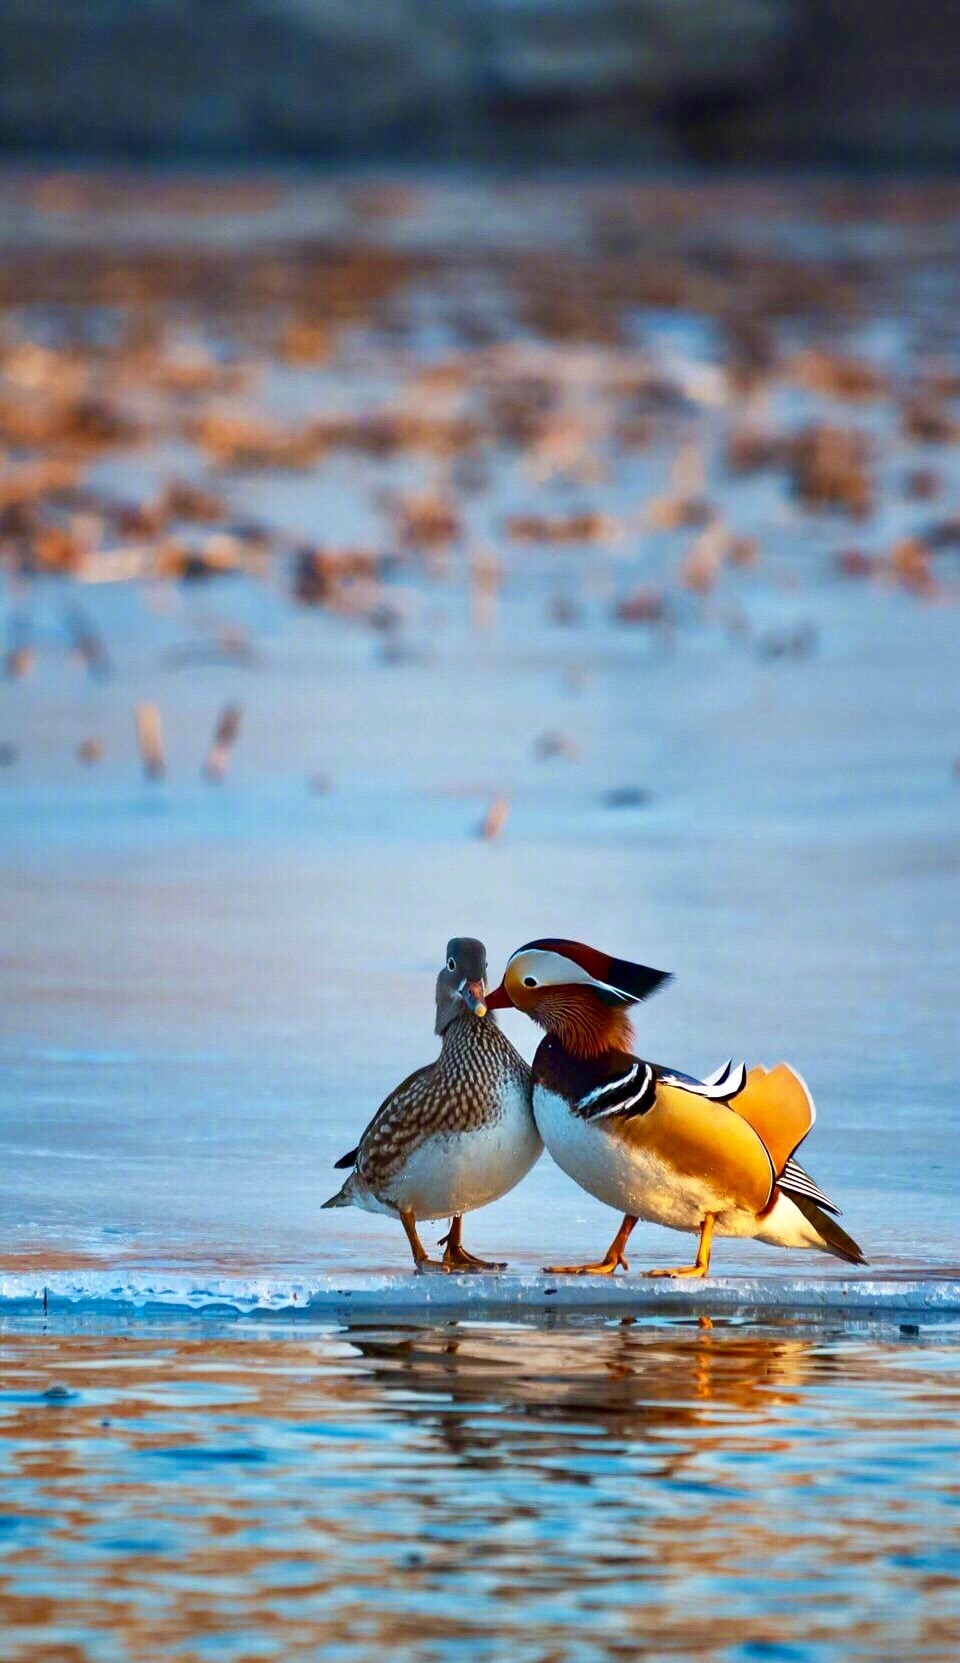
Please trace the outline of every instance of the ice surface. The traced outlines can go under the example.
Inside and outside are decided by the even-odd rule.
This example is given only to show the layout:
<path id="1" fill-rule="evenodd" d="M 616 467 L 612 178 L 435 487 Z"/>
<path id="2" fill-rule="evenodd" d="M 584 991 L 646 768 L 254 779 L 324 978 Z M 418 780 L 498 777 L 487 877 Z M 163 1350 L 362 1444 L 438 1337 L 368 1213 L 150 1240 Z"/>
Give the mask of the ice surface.
<path id="1" fill-rule="evenodd" d="M 793 513 L 780 483 L 716 477 L 710 489 L 739 532 L 760 538 L 762 568 L 725 575 L 722 603 L 694 610 L 671 644 L 612 622 L 610 597 L 675 569 L 685 538 L 639 535 L 606 552 L 525 551 L 511 562 L 495 631 L 471 635 L 463 570 L 444 586 L 404 581 L 412 660 L 389 665 L 366 630 L 294 609 L 281 588 L 238 581 L 177 593 L 164 613 L 133 587 L 84 593 L 116 663 L 111 682 L 95 685 L 62 651 L 63 592 L 52 582 L 34 597 L 41 659 L 33 678 L 2 689 L 2 735 L 20 748 L 0 783 L 0 1269 L 4 1299 L 223 1300 L 269 1306 L 353 1299 L 547 1302 L 537 1265 L 597 1255 L 616 1221 L 544 1158 L 519 1190 L 465 1223 L 469 1247 L 510 1259 L 512 1278 L 413 1282 L 400 1228 L 359 1212 L 319 1210 L 338 1182 L 333 1166 L 395 1082 L 432 1056 L 432 985 L 449 934 L 482 935 L 495 973 L 518 942 L 549 932 L 584 939 L 675 971 L 675 984 L 637 1014 L 641 1054 L 698 1073 L 730 1056 L 795 1063 L 813 1088 L 820 1119 L 801 1156 L 865 1248 L 874 1280 L 848 1279 L 835 1261 L 720 1240 L 711 1284 L 690 1289 L 639 1282 L 561 1284 L 548 1303 L 610 1302 L 618 1308 L 751 1300 L 854 1302 L 951 1306 L 960 1262 L 960 1157 L 956 1006 L 960 972 L 959 788 L 951 770 L 960 739 L 955 607 L 831 578 L 828 556 L 850 533 Z M 364 533 L 372 473 L 339 460 L 298 478 L 248 477 L 229 486 L 236 512 L 344 539 Z M 167 650 L 232 624 L 251 630 L 260 660 L 254 669 L 171 669 Z M 668 457 L 654 452 L 629 460 L 588 499 L 620 515 L 664 485 Z M 820 647 L 811 659 L 765 659 L 730 635 L 735 609 L 760 629 L 815 623 Z M 131 713 L 142 698 L 161 706 L 171 755 L 168 781 L 150 788 L 139 778 Z M 216 790 L 198 778 L 203 748 L 226 699 L 240 698 L 245 722 L 230 777 Z M 471 546 L 493 542 L 504 510 L 527 502 L 530 484 L 507 468 L 468 510 Z M 634 1268 L 677 1261 L 687 1239 L 640 1226 L 630 1247 Z M 915 521 L 892 490 L 857 543 L 884 548 Z M 492 847 L 475 835 L 492 793 L 511 796 L 507 833 Z M 570 733 L 580 757 L 534 762 L 532 743 L 548 727 Z M 574 589 L 584 600 L 581 626 L 551 625 L 547 602 Z M 84 773 L 75 748 L 92 731 L 106 743 L 102 766 Z M 611 807 L 607 794 L 628 785 L 650 793 L 644 806 Z M 529 1057 L 537 1035 L 514 1013 L 503 1025 Z M 161 456 L 133 458 L 140 480 L 164 475 Z M 956 501 L 957 460 L 937 457 Z M 327 796 L 307 789 L 316 769 L 332 778 Z M 316 401 L 336 393 L 317 371 Z"/>
<path id="2" fill-rule="evenodd" d="M 775 1314 L 880 1323 L 913 1314 L 929 1319 L 960 1319 L 960 1278 L 806 1277 L 715 1277 L 703 1283 L 619 1277 L 558 1278 L 547 1275 L 367 1275 L 352 1273 L 314 1278 L 224 1277 L 161 1273 L 128 1279 L 114 1272 L 50 1271 L 0 1275 L 0 1315 L 44 1312 L 53 1317 L 67 1313 L 178 1315 L 189 1312 L 208 1315 L 293 1316 L 323 1320 L 369 1316 L 381 1319 L 476 1318 L 507 1314 L 527 1317 L 559 1312 L 609 1315 L 757 1316 Z"/>
<path id="3" fill-rule="evenodd" d="M 0 1081 L 0 1221 L 8 1251 L 72 1250 L 100 1262 L 225 1263 L 273 1269 L 407 1268 L 400 1229 L 360 1213 L 318 1211 L 336 1182 L 333 1166 L 394 1082 L 434 1054 L 431 982 L 450 932 L 483 934 L 495 968 L 517 943 L 547 930 L 593 940 L 675 970 L 678 980 L 638 1015 L 639 1048 L 672 1066 L 707 1070 L 728 1055 L 795 1062 L 814 1089 L 820 1118 L 802 1156 L 878 1269 L 958 1265 L 956 1044 L 958 795 L 947 765 L 960 717 L 950 677 L 952 617 L 885 596 L 826 593 L 822 584 L 804 597 L 821 615 L 825 638 L 819 663 L 761 668 L 698 636 L 681 638 L 668 664 L 601 623 L 574 644 L 593 676 L 578 700 L 557 690 L 574 645 L 533 631 L 521 591 L 506 604 L 502 633 L 471 662 L 471 705 L 496 709 L 509 674 L 514 706 L 465 734 L 458 716 L 463 638 L 451 630 L 431 671 L 369 665 L 369 645 L 324 639 L 308 658 L 298 618 L 269 644 L 267 665 L 242 689 L 248 718 L 232 777 L 218 794 L 195 782 L 195 741 L 238 680 L 217 669 L 193 687 L 155 670 L 157 626 L 142 624 L 109 692 L 80 690 L 77 711 L 53 671 L 17 692 L 25 764 L 0 797 L 3 1034 Z M 467 1223 L 467 1244 L 524 1268 L 603 1250 L 613 1220 L 544 1159 L 518 1191 Z M 128 723 L 136 697 L 153 694 L 164 708 L 173 756 L 171 781 L 154 793 L 138 783 Z M 529 741 L 549 721 L 568 725 L 584 743 L 581 763 L 536 771 L 526 758 Z M 65 760 L 92 719 L 107 734 L 108 760 L 96 781 L 70 775 Z M 796 1263 L 759 1245 L 719 1242 L 714 1267 L 759 1274 Z M 488 792 L 507 782 L 514 814 L 503 842 L 487 848 L 473 836 Z M 672 1262 L 681 1239 L 641 1227 L 631 1256 L 638 1265 Z M 647 809 L 607 810 L 602 794 L 627 780 L 653 792 Z M 103 627 L 117 640 L 126 599 L 95 596 Z M 329 798 L 310 797 L 305 776 L 319 764 L 337 781 Z M 537 1036 L 512 1015 L 504 1025 L 529 1057 Z"/>

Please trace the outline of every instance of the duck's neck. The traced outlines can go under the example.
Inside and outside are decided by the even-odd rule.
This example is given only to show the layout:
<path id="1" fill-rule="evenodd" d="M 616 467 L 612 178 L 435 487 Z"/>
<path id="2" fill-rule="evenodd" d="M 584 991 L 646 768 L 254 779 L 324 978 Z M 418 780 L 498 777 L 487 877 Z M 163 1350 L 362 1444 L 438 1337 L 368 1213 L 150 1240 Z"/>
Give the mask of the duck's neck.
<path id="1" fill-rule="evenodd" d="M 610 1050 L 633 1051 L 634 1039 L 632 1025 L 624 1007 L 610 1007 L 590 994 L 563 989 L 543 998 L 535 1019 L 557 1039 L 565 1051 L 577 1058 L 588 1059 L 601 1055 Z"/>
<path id="2" fill-rule="evenodd" d="M 459 1047 L 467 1040 L 482 1036 L 484 1025 L 497 1027 L 496 1016 L 490 1012 L 482 1018 L 466 1012 L 461 1005 L 460 1012 L 451 1016 L 440 1033 L 442 1052 L 451 1047 Z"/>

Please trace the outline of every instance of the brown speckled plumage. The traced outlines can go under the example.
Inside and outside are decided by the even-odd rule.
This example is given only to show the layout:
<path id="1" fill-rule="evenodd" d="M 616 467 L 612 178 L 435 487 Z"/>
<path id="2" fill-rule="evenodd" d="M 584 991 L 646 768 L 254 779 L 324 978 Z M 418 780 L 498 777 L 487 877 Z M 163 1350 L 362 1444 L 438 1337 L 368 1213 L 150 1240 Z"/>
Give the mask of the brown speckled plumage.
<path id="1" fill-rule="evenodd" d="M 388 1096 L 364 1132 L 359 1144 L 335 1164 L 350 1173 L 338 1192 L 323 1203 L 324 1208 L 353 1207 L 398 1218 L 406 1234 L 417 1272 L 472 1273 L 505 1269 L 504 1262 L 479 1259 L 462 1242 L 462 1215 L 497 1200 L 521 1181 L 543 1150 L 533 1114 L 529 1068 L 486 1011 L 487 950 L 477 937 L 452 937 L 436 981 L 434 1030 L 442 1040 L 438 1060 L 412 1074 Z M 417 1234 L 418 1222 L 449 1217 L 442 1261 L 431 1257 Z"/>
<path id="2" fill-rule="evenodd" d="M 504 1102 L 511 1085 L 530 1091 L 530 1069 L 490 1016 L 480 1018 L 466 1013 L 446 1027 L 439 1059 L 412 1074 L 386 1098 L 363 1134 L 358 1151 L 354 1174 L 375 1193 L 380 1194 L 419 1146 L 435 1135 L 472 1132 L 493 1124 L 502 1116 Z"/>

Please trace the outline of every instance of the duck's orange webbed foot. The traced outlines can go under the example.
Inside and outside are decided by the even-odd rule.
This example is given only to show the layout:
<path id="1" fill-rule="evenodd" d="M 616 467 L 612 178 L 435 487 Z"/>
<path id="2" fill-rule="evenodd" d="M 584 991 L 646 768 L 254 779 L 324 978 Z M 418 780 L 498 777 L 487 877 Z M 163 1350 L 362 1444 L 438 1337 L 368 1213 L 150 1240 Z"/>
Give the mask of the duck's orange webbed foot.
<path id="1" fill-rule="evenodd" d="M 611 1275 L 619 1268 L 630 1269 L 623 1250 L 638 1219 L 630 1215 L 625 1215 L 620 1227 L 603 1260 L 595 1264 L 562 1266 L 544 1266 L 544 1273 L 554 1275 Z"/>
<path id="2" fill-rule="evenodd" d="M 442 1263 L 450 1272 L 477 1273 L 485 1271 L 500 1271 L 507 1268 L 506 1262 L 485 1261 L 471 1253 L 463 1247 L 461 1242 L 462 1218 L 458 1216 L 452 1219 L 449 1233 L 439 1239 L 438 1245 L 446 1245 Z"/>
<path id="3" fill-rule="evenodd" d="M 452 1253 L 448 1247 L 444 1254 L 444 1263 L 450 1270 L 471 1273 L 489 1271 L 498 1272 L 506 1269 L 508 1264 L 504 1261 L 486 1261 L 471 1254 L 462 1248 L 459 1253 Z"/>
<path id="4" fill-rule="evenodd" d="M 551 1265 L 543 1267 L 543 1274 L 580 1276 L 613 1274 L 618 1268 L 629 1269 L 628 1261 L 621 1255 L 614 1258 L 606 1258 L 600 1262 L 592 1264 L 568 1265 Z"/>
<path id="5" fill-rule="evenodd" d="M 430 1258 L 420 1240 L 413 1214 L 408 1212 L 400 1212 L 400 1218 L 407 1236 L 413 1256 L 415 1273 L 420 1274 L 433 1272 L 446 1274 L 450 1271 L 446 1263 Z"/>
<path id="6" fill-rule="evenodd" d="M 450 1274 L 450 1267 L 443 1261 L 432 1259 L 425 1254 L 423 1258 L 415 1261 L 415 1274 L 439 1273 Z"/>
<path id="7" fill-rule="evenodd" d="M 714 1215 L 707 1213 L 701 1225 L 697 1256 L 693 1265 L 680 1267 L 652 1269 L 643 1273 L 646 1278 L 656 1278 L 665 1277 L 677 1279 L 702 1279 L 707 1276 L 709 1269 L 712 1237 L 714 1225 Z"/>

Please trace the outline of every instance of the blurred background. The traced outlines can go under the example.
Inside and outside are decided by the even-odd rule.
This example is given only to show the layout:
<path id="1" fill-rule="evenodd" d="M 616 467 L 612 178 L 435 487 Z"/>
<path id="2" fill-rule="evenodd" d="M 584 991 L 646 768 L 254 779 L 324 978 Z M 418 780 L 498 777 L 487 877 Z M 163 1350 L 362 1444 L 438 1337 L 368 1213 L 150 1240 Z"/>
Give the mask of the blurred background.
<path id="1" fill-rule="evenodd" d="M 960 147 L 960 35 L 955 7 L 932 0 L 739 0 L 548 0 L 332 0 L 5 0 L 0 7 L 0 144 L 9 151 L 163 159 L 398 160 L 516 165 L 691 162 L 802 166 L 950 166 Z"/>

